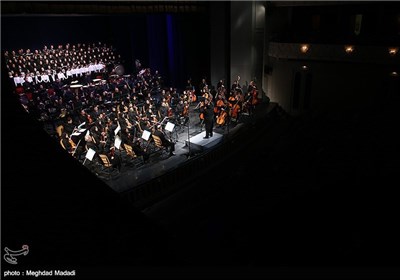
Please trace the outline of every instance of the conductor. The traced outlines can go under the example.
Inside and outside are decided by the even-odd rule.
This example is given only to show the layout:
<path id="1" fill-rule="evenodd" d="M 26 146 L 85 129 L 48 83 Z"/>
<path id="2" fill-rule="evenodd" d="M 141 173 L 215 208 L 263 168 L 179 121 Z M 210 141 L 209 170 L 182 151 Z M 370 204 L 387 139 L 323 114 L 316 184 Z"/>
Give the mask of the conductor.
<path id="1" fill-rule="evenodd" d="M 206 98 L 204 102 L 204 106 L 200 107 L 200 112 L 203 113 L 204 117 L 204 120 L 206 135 L 202 138 L 207 139 L 213 136 L 214 116 L 214 106 L 212 102 L 208 99 Z"/>

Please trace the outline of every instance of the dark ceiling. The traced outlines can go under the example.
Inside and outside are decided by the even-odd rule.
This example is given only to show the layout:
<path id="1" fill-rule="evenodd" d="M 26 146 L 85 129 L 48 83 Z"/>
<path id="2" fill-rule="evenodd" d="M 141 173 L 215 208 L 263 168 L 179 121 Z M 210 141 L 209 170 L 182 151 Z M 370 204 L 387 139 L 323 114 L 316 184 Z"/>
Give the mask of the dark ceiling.
<path id="1" fill-rule="evenodd" d="M 171 13 L 176 12 L 196 12 L 205 11 L 208 2 L 196 1 L 59 1 L 3 1 L 1 4 L 1 11 L 2 15 L 28 15 L 36 14 L 40 15 L 49 14 L 118 14 L 145 13 L 150 13 L 167 12 Z"/>

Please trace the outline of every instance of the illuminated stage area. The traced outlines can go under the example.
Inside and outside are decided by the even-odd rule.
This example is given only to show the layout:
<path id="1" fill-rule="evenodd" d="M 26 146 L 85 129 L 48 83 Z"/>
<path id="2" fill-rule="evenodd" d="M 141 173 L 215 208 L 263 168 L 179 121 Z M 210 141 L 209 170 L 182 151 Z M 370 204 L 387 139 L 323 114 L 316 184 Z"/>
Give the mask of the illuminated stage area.
<path id="1" fill-rule="evenodd" d="M 189 126 L 185 126 L 175 125 L 172 132 L 165 131 L 165 133 L 170 140 L 175 143 L 175 150 L 173 156 L 169 156 L 168 151 L 156 150 L 150 153 L 150 157 L 148 161 L 143 163 L 141 157 L 132 162 L 127 156 L 125 151 L 121 150 L 122 166 L 121 171 L 106 169 L 99 165 L 94 165 L 87 161 L 84 165 L 98 176 L 114 190 L 120 193 L 124 193 L 132 191 L 136 189 L 145 187 L 147 182 L 155 181 L 168 173 L 175 172 L 180 168 L 187 166 L 188 162 L 204 161 L 204 155 L 211 154 L 216 148 L 221 147 L 243 131 L 259 118 L 264 118 L 274 110 L 276 109 L 277 104 L 273 103 L 265 103 L 258 106 L 256 113 L 249 118 L 237 123 L 214 128 L 213 136 L 207 139 L 204 139 L 205 134 L 204 127 L 200 122 L 197 111 L 195 110 L 196 104 L 193 104 L 190 110 Z M 154 143 L 149 143 L 149 151 L 153 148 Z M 186 174 L 186 178 L 190 174 Z"/>

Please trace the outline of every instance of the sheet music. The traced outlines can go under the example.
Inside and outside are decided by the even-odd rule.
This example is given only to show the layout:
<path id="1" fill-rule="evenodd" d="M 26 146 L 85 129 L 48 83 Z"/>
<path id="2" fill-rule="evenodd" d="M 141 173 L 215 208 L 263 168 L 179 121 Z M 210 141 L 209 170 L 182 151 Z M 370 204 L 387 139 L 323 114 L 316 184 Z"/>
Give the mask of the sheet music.
<path id="1" fill-rule="evenodd" d="M 151 134 L 149 131 L 145 130 L 144 130 L 142 135 L 142 139 L 146 140 L 147 142 Z"/>
<path id="2" fill-rule="evenodd" d="M 90 147 L 89 150 L 87 152 L 85 157 L 91 161 L 92 161 L 93 158 L 96 152 L 92 149 Z"/>
<path id="3" fill-rule="evenodd" d="M 170 132 L 172 132 L 174 128 L 175 124 L 174 124 L 170 122 L 168 122 L 165 127 L 165 131 L 166 130 Z"/>
<path id="4" fill-rule="evenodd" d="M 115 139 L 114 145 L 117 149 L 121 149 L 120 148 L 122 142 L 122 139 L 118 136 L 116 136 Z"/>
<path id="5" fill-rule="evenodd" d="M 118 124 L 118 126 L 115 130 L 114 132 L 116 136 L 117 134 L 121 129 L 121 128 Z"/>

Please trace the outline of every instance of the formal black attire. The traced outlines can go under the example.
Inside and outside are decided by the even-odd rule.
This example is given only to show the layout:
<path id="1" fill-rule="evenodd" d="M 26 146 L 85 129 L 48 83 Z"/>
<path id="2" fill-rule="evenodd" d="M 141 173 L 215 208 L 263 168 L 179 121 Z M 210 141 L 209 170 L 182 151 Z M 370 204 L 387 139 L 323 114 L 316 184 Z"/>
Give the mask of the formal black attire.
<path id="1" fill-rule="evenodd" d="M 204 117 L 204 122 L 205 126 L 206 134 L 204 138 L 208 138 L 213 136 L 214 118 L 214 106 L 212 102 L 211 102 L 207 104 L 206 103 L 203 107 L 202 106 L 200 111 L 203 113 Z"/>
<path id="2" fill-rule="evenodd" d="M 153 134 L 157 136 L 161 139 L 162 143 L 162 145 L 168 148 L 169 148 L 169 154 L 172 155 L 175 150 L 175 143 L 172 142 L 168 140 L 163 132 L 159 130 L 155 130 Z"/>

